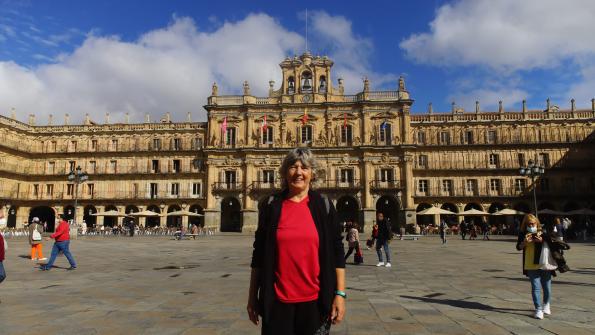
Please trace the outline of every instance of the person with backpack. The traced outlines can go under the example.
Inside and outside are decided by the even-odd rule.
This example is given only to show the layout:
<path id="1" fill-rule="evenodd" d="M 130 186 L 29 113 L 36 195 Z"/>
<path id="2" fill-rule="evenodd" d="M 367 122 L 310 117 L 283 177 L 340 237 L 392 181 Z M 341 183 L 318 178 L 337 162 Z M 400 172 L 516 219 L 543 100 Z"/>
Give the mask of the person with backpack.
<path id="1" fill-rule="evenodd" d="M 379 267 L 384 266 L 388 268 L 391 267 L 391 263 L 389 243 L 393 236 L 389 221 L 384 218 L 384 214 L 381 212 L 377 212 L 377 223 L 379 228 L 376 243 L 376 250 L 379 261 L 379 263 L 375 266 Z M 386 263 L 384 263 L 382 254 L 381 249 L 383 249 L 386 256 Z"/>
<path id="2" fill-rule="evenodd" d="M 345 283 L 345 264 L 342 232 L 334 206 L 328 198 L 310 188 L 310 183 L 313 179 L 317 163 L 309 149 L 295 148 L 288 153 L 281 164 L 282 191 L 270 197 L 259 205 L 258 223 L 253 249 L 247 311 L 249 318 L 255 325 L 259 324 L 262 316 L 262 334 L 329 334 L 331 324 L 338 324 L 344 319 L 346 302 Z"/>
<path id="3" fill-rule="evenodd" d="M 29 242 L 31 246 L 31 260 L 40 260 L 42 261 L 48 259 L 43 257 L 42 252 L 42 237 L 41 232 L 43 228 L 38 217 L 34 217 L 28 227 L 29 231 Z"/>
<path id="4" fill-rule="evenodd" d="M 350 222 L 348 227 L 348 231 L 346 239 L 348 243 L 348 251 L 345 257 L 346 262 L 355 249 L 356 252 L 354 256 L 354 263 L 359 264 L 363 262 L 363 256 L 361 256 L 359 233 L 358 228 L 359 228 L 358 223 Z"/>

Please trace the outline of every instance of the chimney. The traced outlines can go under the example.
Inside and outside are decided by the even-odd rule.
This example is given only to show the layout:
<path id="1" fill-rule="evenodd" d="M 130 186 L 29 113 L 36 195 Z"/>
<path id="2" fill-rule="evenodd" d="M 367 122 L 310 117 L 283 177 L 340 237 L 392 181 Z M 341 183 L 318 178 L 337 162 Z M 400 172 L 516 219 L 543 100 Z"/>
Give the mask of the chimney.
<path id="1" fill-rule="evenodd" d="M 150 115 L 147 113 L 145 117 L 145 123 L 150 123 Z"/>
<path id="2" fill-rule="evenodd" d="M 500 99 L 499 104 L 498 111 L 499 113 L 503 113 L 503 104 L 501 100 Z"/>
<path id="3" fill-rule="evenodd" d="M 522 100 L 522 112 L 525 113 L 527 112 L 526 100 L 524 100 L 526 99 Z"/>
<path id="4" fill-rule="evenodd" d="M 110 113 L 108 112 L 106 112 L 105 117 L 105 124 L 109 124 L 110 122 Z"/>
<path id="5" fill-rule="evenodd" d="M 34 114 L 30 114 L 29 117 L 29 122 L 28 122 L 30 126 L 34 126 L 35 124 L 35 116 Z"/>
<path id="6" fill-rule="evenodd" d="M 129 112 L 126 112 L 125 115 L 125 122 L 127 125 L 130 121 Z"/>
<path id="7" fill-rule="evenodd" d="M 431 101 L 428 105 L 428 112 L 429 114 L 433 114 L 433 107 Z"/>
<path id="8" fill-rule="evenodd" d="M 573 97 L 571 100 L 571 111 L 574 112 L 575 110 L 575 100 Z"/>
<path id="9" fill-rule="evenodd" d="M 476 101 L 475 104 L 475 112 L 478 113 L 480 112 L 480 105 L 479 101 Z"/>
<path id="10" fill-rule="evenodd" d="M 51 114 L 49 114 L 48 119 L 48 125 L 51 126 L 53 125 L 53 115 Z"/>
<path id="11" fill-rule="evenodd" d="M 70 124 L 70 116 L 67 112 L 65 115 L 65 123 L 63 124 L 68 125 Z"/>

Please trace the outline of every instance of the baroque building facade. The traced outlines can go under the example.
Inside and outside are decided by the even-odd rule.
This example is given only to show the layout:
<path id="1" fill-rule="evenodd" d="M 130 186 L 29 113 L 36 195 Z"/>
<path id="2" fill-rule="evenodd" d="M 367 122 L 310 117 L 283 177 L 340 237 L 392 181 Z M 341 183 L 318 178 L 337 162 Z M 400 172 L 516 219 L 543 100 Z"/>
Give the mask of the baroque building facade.
<path id="1" fill-rule="evenodd" d="M 362 91 L 355 95 L 344 95 L 343 79 L 338 78 L 336 87 L 332 82 L 332 60 L 305 53 L 299 57 L 287 58 L 280 64 L 283 79 L 279 89 L 271 80 L 268 97 L 252 96 L 248 82 L 243 83 L 243 95 L 220 95 L 216 83 L 206 103 L 207 121 L 172 123 L 167 115 L 160 123 L 94 124 L 87 119 L 83 125 L 36 126 L 33 116 L 27 125 L 8 117 L 0 117 L 0 179 L 2 183 L 0 197 L 10 226 L 20 226 L 32 217 L 57 213 L 73 214 L 73 198 L 78 197 L 77 221 L 100 225 L 114 225 L 123 219 L 96 216 L 92 213 L 114 210 L 124 213 L 149 210 L 163 214 L 179 210 L 187 210 L 205 215 L 199 218 L 169 216 L 141 219 L 141 224 L 148 226 L 195 223 L 224 231 L 255 230 L 259 203 L 281 187 L 278 170 L 286 151 L 296 147 L 310 147 L 319 161 L 313 186 L 333 199 L 342 220 L 363 222 L 365 229 L 374 221 L 376 211 L 383 211 L 396 226 L 412 227 L 428 219 L 415 214 L 432 205 L 459 212 L 472 208 L 493 212 L 508 207 L 528 212 L 533 209 L 532 190 L 536 188 L 538 207 L 564 211 L 586 207 L 595 208 L 595 99 L 591 109 L 578 110 L 572 101 L 570 110 L 561 110 L 548 102 L 544 110 L 527 110 L 525 103 L 519 112 L 504 111 L 501 103 L 498 112 L 482 112 L 477 104 L 475 112 L 466 112 L 453 106 L 451 113 L 434 113 L 430 107 L 425 114 L 410 113 L 413 101 L 401 77 L 393 91 L 373 91 L 368 80 L 364 79 Z M 519 175 L 519 169 L 531 160 L 545 166 L 545 174 L 535 181 Z M 89 174 L 89 181 L 78 186 L 68 182 L 66 174 L 78 165 Z"/>

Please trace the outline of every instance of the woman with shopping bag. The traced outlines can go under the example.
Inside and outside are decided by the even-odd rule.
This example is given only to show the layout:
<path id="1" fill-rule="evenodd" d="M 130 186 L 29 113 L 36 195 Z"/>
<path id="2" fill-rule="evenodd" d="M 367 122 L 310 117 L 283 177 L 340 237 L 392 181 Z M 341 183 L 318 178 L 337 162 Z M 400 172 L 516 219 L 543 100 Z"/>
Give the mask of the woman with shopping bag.
<path id="1" fill-rule="evenodd" d="M 524 218 L 520 228 L 516 248 L 523 251 L 523 273 L 530 278 L 532 291 L 532 297 L 535 309 L 534 317 L 538 319 L 543 319 L 544 315 L 551 315 L 551 310 L 550 304 L 551 298 L 551 278 L 555 273 L 557 265 L 551 254 L 548 241 L 552 240 L 550 235 L 543 230 L 538 218 L 531 214 L 527 214 Z"/>

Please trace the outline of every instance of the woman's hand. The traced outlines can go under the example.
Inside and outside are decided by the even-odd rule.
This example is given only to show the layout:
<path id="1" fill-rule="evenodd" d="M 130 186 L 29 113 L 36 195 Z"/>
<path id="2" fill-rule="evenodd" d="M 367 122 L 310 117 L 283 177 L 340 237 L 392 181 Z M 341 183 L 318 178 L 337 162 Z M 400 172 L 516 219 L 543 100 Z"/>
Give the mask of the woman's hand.
<path id="1" fill-rule="evenodd" d="M 345 298 L 344 298 L 340 296 L 336 295 L 333 302 L 331 309 L 331 313 L 330 317 L 332 324 L 338 324 L 343 320 L 345 313 Z"/>
<path id="2" fill-rule="evenodd" d="M 260 324 L 259 323 L 259 317 L 258 304 L 256 300 L 257 299 L 249 298 L 249 300 L 247 306 L 247 310 L 250 321 L 256 325 Z"/>

